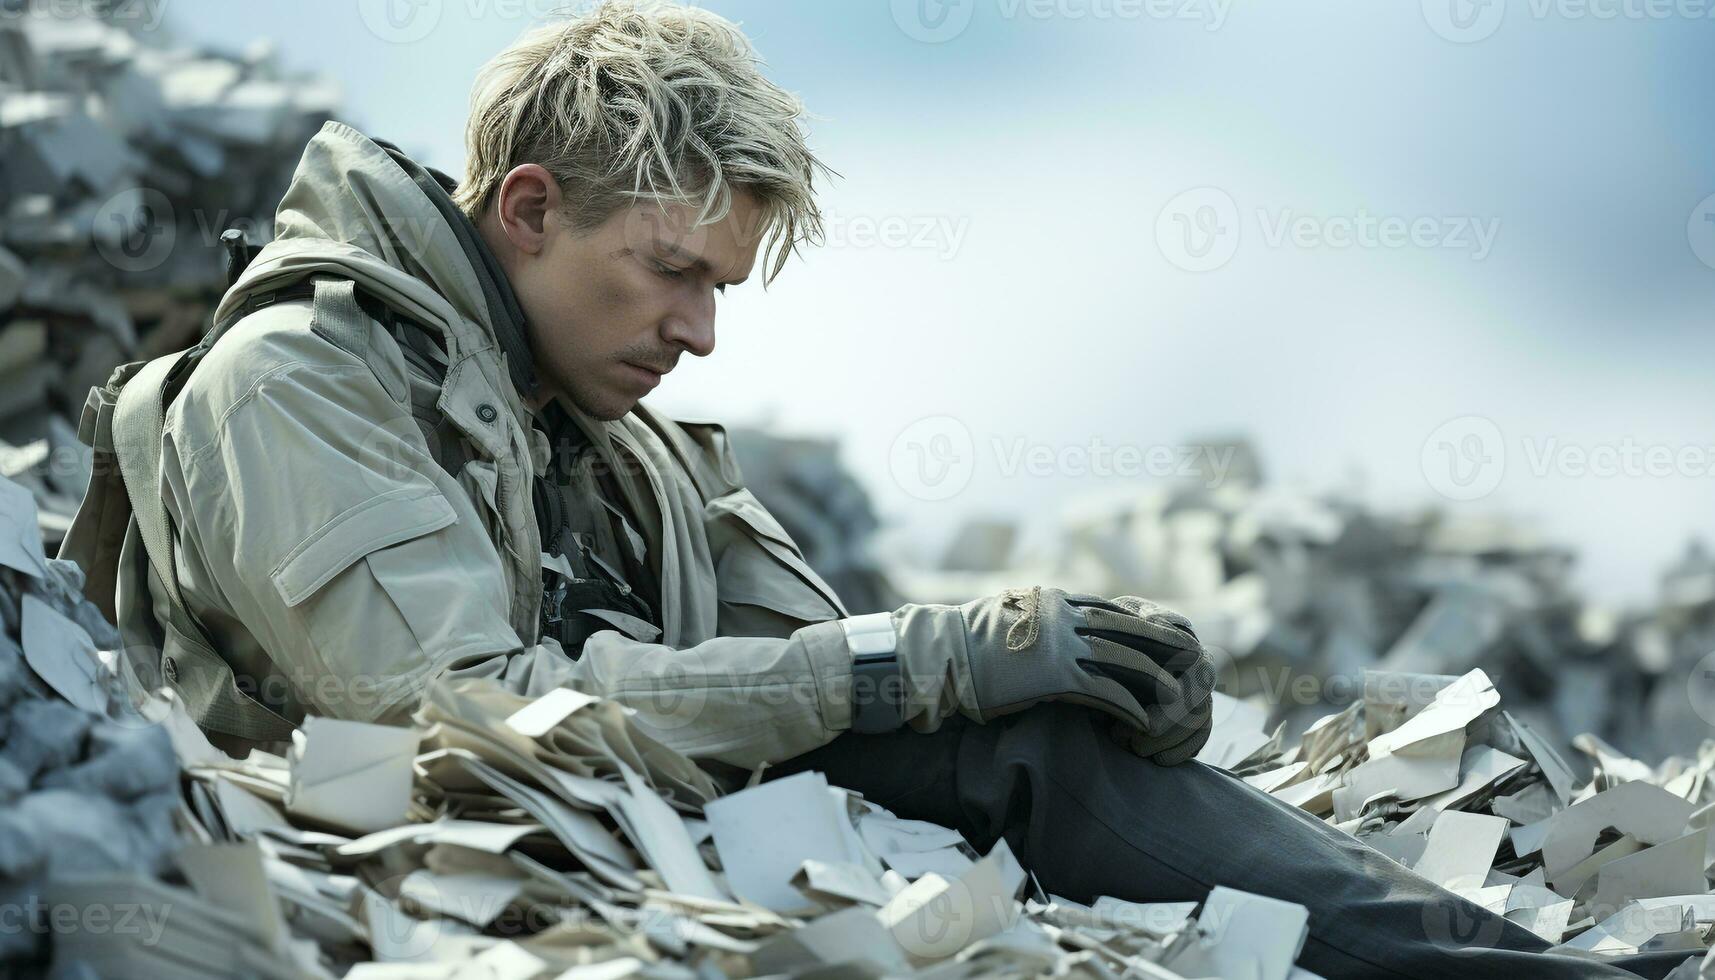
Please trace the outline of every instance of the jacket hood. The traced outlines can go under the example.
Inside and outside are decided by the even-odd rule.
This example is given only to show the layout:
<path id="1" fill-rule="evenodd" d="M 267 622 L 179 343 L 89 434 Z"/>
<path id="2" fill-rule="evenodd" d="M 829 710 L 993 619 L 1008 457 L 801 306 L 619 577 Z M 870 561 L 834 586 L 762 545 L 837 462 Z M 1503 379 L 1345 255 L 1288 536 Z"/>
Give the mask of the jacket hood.
<path id="1" fill-rule="evenodd" d="M 457 184 L 445 174 L 417 165 L 391 144 L 369 138 L 347 124 L 329 120 L 308 144 L 275 214 L 275 238 L 262 248 L 222 300 L 213 319 L 218 323 L 251 294 L 281 287 L 315 272 L 348 276 L 402 313 L 456 334 L 453 318 L 480 325 L 484 338 L 502 349 L 516 391 L 527 398 L 536 386 L 521 310 L 499 263 L 449 195 Z M 447 335 L 449 343 L 468 350 L 479 339 Z"/>

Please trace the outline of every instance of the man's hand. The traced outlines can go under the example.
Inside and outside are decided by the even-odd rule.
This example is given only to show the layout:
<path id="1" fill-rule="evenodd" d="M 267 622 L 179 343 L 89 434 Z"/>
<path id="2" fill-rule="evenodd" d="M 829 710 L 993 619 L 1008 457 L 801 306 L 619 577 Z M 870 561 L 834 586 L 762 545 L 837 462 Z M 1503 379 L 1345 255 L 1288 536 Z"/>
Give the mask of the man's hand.
<path id="1" fill-rule="evenodd" d="M 1115 735 L 1131 750 L 1166 766 L 1191 759 L 1208 739 L 1215 671 L 1189 624 L 1182 616 L 1147 600 L 1129 596 L 1111 600 L 1039 587 L 1008 592 L 957 606 L 905 606 L 893 616 L 898 632 L 898 661 L 905 680 L 906 716 L 929 730 L 953 710 L 982 723 L 1050 699 L 1078 703 L 1115 717 Z"/>
<path id="2" fill-rule="evenodd" d="M 1216 676 L 1213 662 L 1201 646 L 1188 620 L 1176 612 L 1139 596 L 1123 596 L 1112 600 L 1146 628 L 1142 646 L 1129 643 L 1141 652 L 1158 654 L 1156 662 L 1177 688 L 1177 695 L 1170 693 L 1145 709 L 1149 722 L 1141 731 L 1127 726 L 1116 726 L 1115 736 L 1136 754 L 1149 757 L 1161 765 L 1173 765 L 1194 757 L 1206 743 L 1212 726 L 1212 696 Z M 1123 629 L 1117 637 L 1088 632 L 1092 645 L 1099 641 L 1125 643 Z M 1086 613 L 1087 618 L 1094 618 L 1094 611 Z"/>

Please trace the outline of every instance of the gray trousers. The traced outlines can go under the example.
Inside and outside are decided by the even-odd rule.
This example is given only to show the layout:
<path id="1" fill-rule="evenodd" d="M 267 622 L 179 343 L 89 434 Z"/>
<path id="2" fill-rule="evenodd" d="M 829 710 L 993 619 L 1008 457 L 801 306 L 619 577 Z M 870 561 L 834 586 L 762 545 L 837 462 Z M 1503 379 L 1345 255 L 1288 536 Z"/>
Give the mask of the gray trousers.
<path id="1" fill-rule="evenodd" d="M 984 726 L 952 718 L 936 733 L 845 734 L 824 747 L 768 770 L 771 778 L 814 769 L 902 817 L 927 820 L 957 829 L 982 852 L 1004 837 L 1025 868 L 1052 894 L 1087 904 L 1103 894 L 1135 902 L 1201 901 L 1218 884 L 1307 906 L 1310 937 L 1297 963 L 1329 980 L 1344 978 L 1604 978 L 1661 977 L 1693 953 L 1644 953 L 1603 962 L 1541 952 L 1549 945 L 1526 929 L 1438 887 L 1349 836 L 1217 769 L 1195 762 L 1165 768 L 1125 751 L 1107 737 L 1105 716 L 1070 705 L 1043 704 Z"/>

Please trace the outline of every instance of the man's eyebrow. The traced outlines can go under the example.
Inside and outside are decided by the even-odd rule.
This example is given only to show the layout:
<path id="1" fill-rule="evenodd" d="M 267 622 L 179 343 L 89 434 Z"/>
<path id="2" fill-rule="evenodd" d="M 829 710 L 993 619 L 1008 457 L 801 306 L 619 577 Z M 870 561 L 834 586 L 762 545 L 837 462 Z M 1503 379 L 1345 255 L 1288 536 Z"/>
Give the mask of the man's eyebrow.
<path id="1" fill-rule="evenodd" d="M 656 250 L 668 257 L 689 263 L 691 267 L 702 274 L 707 275 L 712 272 L 712 268 L 706 259 L 689 252 L 670 242 L 656 239 L 654 243 Z M 748 280 L 747 275 L 746 277 L 724 283 L 724 285 L 738 285 Z"/>

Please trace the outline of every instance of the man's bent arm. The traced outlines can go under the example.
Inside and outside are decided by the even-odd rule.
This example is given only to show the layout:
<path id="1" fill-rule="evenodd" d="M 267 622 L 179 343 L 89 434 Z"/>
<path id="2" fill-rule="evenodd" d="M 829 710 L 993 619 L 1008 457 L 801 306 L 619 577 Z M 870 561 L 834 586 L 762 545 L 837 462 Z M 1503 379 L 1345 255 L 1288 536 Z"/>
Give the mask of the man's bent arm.
<path id="1" fill-rule="evenodd" d="M 429 682 L 443 673 L 493 677 L 520 693 L 535 694 L 562 684 L 629 704 L 647 728 L 687 754 L 749 768 L 821 746 L 846 727 L 850 712 L 833 696 L 850 671 L 850 656 L 837 621 L 808 626 L 787 637 L 722 637 L 679 650 L 606 631 L 592 636 L 575 663 L 553 641 L 526 649 L 506 616 L 510 602 L 503 565 L 471 497 L 434 461 L 409 413 L 357 359 L 315 364 L 345 356 L 307 338 L 291 337 L 305 359 L 280 363 L 241 385 L 192 385 L 176 406 L 164 459 L 164 491 L 178 528 L 181 584 L 188 604 L 223 649 L 259 647 L 303 711 L 332 717 L 397 722 L 409 716 Z"/>
<path id="2" fill-rule="evenodd" d="M 467 663 L 450 669 L 452 677 L 491 676 L 518 693 L 536 695 L 563 686 L 615 700 L 634 710 L 638 727 L 693 759 L 712 759 L 747 769 L 787 759 L 822 746 L 849 726 L 850 655 L 838 620 L 801 628 L 789 637 L 717 637 L 684 649 L 639 642 L 612 630 L 595 633 L 585 641 L 580 659 L 572 661 L 552 638 L 527 650 Z"/>

